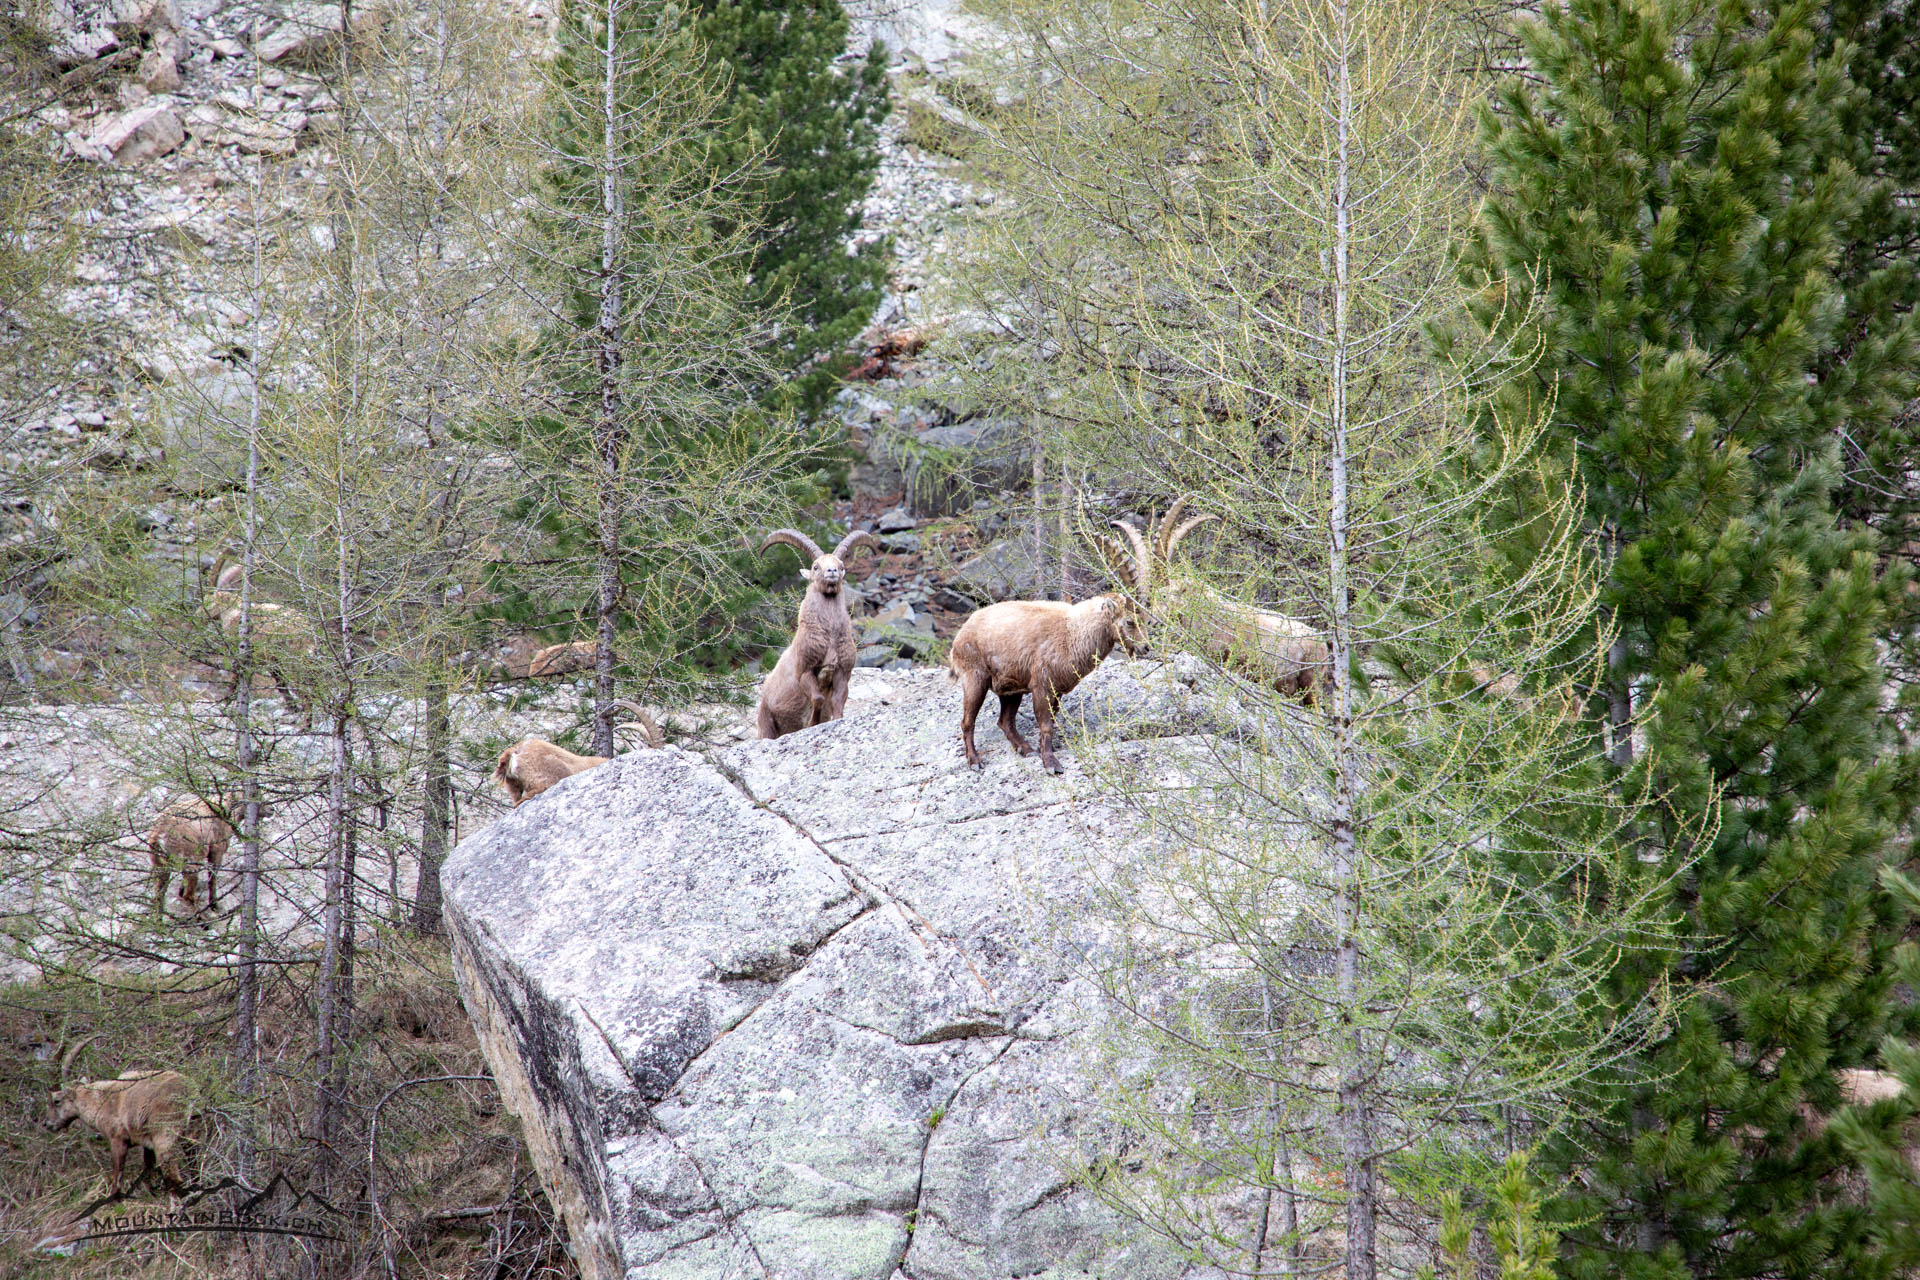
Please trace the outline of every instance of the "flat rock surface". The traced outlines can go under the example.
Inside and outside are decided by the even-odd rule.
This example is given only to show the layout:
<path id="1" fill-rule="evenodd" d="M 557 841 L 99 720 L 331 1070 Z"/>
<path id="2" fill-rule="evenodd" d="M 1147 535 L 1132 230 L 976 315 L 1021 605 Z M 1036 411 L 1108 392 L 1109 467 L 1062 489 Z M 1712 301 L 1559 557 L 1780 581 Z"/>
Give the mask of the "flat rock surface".
<path id="1" fill-rule="evenodd" d="M 462 987 L 506 1099 L 520 1116 L 587 1276 L 922 1280 L 1051 1275 L 1182 1276 L 1182 1267 L 1142 1243 L 1059 1171 L 1084 1112 L 1075 1039 L 1091 1001 L 1063 972 L 1037 920 L 1077 893 L 1064 847 L 1134 838 L 1130 822 L 1098 799 L 1069 742 L 1058 779 L 1013 752 L 995 730 L 982 739 L 984 769 L 966 769 L 958 743 L 959 694 L 942 671 L 859 672 L 846 719 L 778 740 L 729 746 L 704 757 L 675 749 L 632 753 L 562 783 L 459 846 L 445 868 L 448 914 Z M 1065 714 L 1139 728 L 1102 748 L 1151 766 L 1190 712 L 1177 665 L 1113 661 L 1066 700 Z"/>

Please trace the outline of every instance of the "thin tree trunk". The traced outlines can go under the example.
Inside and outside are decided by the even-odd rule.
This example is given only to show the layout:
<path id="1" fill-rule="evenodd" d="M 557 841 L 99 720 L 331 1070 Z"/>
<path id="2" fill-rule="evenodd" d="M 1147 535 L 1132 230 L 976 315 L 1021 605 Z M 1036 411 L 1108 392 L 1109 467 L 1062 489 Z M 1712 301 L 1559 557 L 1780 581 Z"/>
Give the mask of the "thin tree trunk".
<path id="1" fill-rule="evenodd" d="M 1045 585 L 1048 576 L 1046 570 L 1046 528 L 1044 504 L 1045 456 L 1041 433 L 1036 426 L 1031 464 L 1031 480 L 1033 511 L 1034 569 L 1036 582 L 1040 587 L 1042 598 L 1047 596 Z"/>
<path id="2" fill-rule="evenodd" d="M 343 697 L 336 705 L 332 719 L 328 807 L 329 834 L 322 915 L 323 943 L 316 1006 L 316 1067 L 315 1108 L 312 1129 L 321 1169 L 331 1167 L 335 1111 L 335 1062 L 347 1031 L 347 994 L 341 987 L 347 949 L 345 934 L 349 829 L 351 818 L 349 791 L 352 763 L 349 714 Z"/>
<path id="3" fill-rule="evenodd" d="M 257 1143 L 249 1109 L 259 1090 L 258 1062 L 260 834 L 256 747 L 251 720 L 251 697 L 253 673 L 253 573 L 258 552 L 261 404 L 259 359 L 263 344 L 264 270 L 259 219 L 260 177 L 256 168 L 251 181 L 254 229 L 252 244 L 253 289 L 249 347 L 250 387 L 247 432 L 247 457 L 243 491 L 245 507 L 234 689 L 234 714 L 236 726 L 236 764 L 243 782 L 243 809 L 240 836 L 240 898 L 235 1017 L 232 1047 L 235 1083 L 241 1100 L 235 1132 L 235 1171 L 242 1184 L 252 1186 Z"/>
<path id="4" fill-rule="evenodd" d="M 620 380 L 624 265 L 621 260 L 624 226 L 623 200 L 619 182 L 620 140 L 616 95 L 618 79 L 617 26 L 618 0 L 607 0 L 603 73 L 602 249 L 598 352 L 600 404 L 594 434 L 600 469 L 598 480 L 598 602 L 594 688 L 595 698 L 591 752 L 604 756 L 613 756 L 614 638 L 620 591 L 619 570 L 622 506 L 620 487 L 625 431 Z"/>
<path id="5" fill-rule="evenodd" d="M 440 872 L 447 850 L 451 819 L 450 747 L 451 732 L 448 684 L 437 671 L 425 689 L 427 756 L 423 789 L 423 812 L 418 871 L 412 906 L 411 929 L 419 935 L 437 934 L 442 928 L 442 902 Z"/>
<path id="6" fill-rule="evenodd" d="M 1377 1264 L 1375 1154 L 1371 1131 L 1368 1060 L 1358 1004 L 1360 953 L 1357 916 L 1359 764 L 1353 726 L 1351 587 L 1348 560 L 1348 415 L 1352 128 L 1351 60 L 1354 50 L 1351 20 L 1345 0 L 1335 0 L 1338 96 L 1336 123 L 1338 153 L 1334 198 L 1334 290 L 1330 422 L 1329 578 L 1330 582 L 1329 658 L 1334 689 L 1332 725 L 1336 781 L 1331 823 L 1336 937 L 1336 988 L 1345 1026 L 1338 1096 L 1338 1116 L 1346 1196 L 1345 1280 L 1375 1280 Z"/>
<path id="7" fill-rule="evenodd" d="M 1630 649 L 1625 637 L 1617 634 L 1608 649 L 1608 714 L 1610 741 L 1609 759 L 1621 770 L 1630 769 L 1633 759 L 1632 723 L 1633 715 L 1631 683 L 1626 670 Z M 1620 550 L 1620 536 L 1618 530 L 1609 530 L 1606 538 L 1610 562 L 1617 561 Z"/>
<path id="8" fill-rule="evenodd" d="M 1272 1050 L 1278 1041 L 1278 1029 L 1274 1017 L 1271 982 L 1262 980 L 1263 1033 L 1268 1052 L 1270 1078 L 1267 1085 L 1269 1138 L 1273 1151 L 1270 1166 L 1266 1172 L 1268 1185 L 1255 1235 L 1251 1275 L 1266 1275 L 1265 1258 L 1276 1234 L 1285 1242 L 1285 1252 L 1273 1274 L 1289 1276 L 1298 1274 L 1303 1260 L 1300 1251 L 1298 1208 L 1293 1188 L 1290 1155 L 1278 1100 L 1278 1055 Z M 1277 1208 L 1278 1223 L 1273 1222 Z"/>
<path id="9" fill-rule="evenodd" d="M 1072 600 L 1070 569 L 1068 550 L 1071 539 L 1070 512 L 1072 497 L 1068 461 L 1063 457 L 1060 463 L 1059 484 L 1058 547 L 1061 601 Z"/>

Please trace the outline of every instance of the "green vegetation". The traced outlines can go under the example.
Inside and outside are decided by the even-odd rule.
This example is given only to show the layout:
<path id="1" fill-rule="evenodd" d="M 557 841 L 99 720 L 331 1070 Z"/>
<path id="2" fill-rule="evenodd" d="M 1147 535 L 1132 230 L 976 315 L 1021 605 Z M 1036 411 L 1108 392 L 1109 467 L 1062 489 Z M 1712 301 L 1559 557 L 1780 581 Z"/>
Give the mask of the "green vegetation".
<path id="1" fill-rule="evenodd" d="M 862 59 L 843 61 L 850 24 L 839 0 L 700 0 L 695 29 L 709 59 L 727 73 L 713 160 L 716 173 L 741 172 L 753 222 L 749 303 L 772 327 L 772 359 L 788 381 L 779 393 L 810 415 L 821 411 L 851 361 L 853 343 L 873 314 L 890 264 L 890 243 L 878 238 L 849 253 L 848 243 L 860 227 L 862 203 L 878 166 L 877 131 L 889 111 L 885 47 L 876 42 Z"/>
<path id="2" fill-rule="evenodd" d="M 1546 356 L 1531 372 L 1551 413 L 1548 453 L 1576 471 L 1606 578 L 1600 609 L 1616 639 L 1600 687 L 1613 767 L 1670 797 L 1673 809 L 1636 833 L 1642 857 L 1691 862 L 1675 904 L 1686 912 L 1679 946 L 1634 956 L 1619 972 L 1618 998 L 1653 989 L 1672 993 L 1672 1019 L 1618 1087 L 1608 1113 L 1551 1150 L 1550 1169 L 1567 1175 L 1568 1276 L 1892 1275 L 1889 1241 L 1920 1225 L 1832 1191 L 1857 1165 L 1851 1150 L 1814 1129 L 1841 1106 L 1836 1070 L 1875 1063 L 1887 1036 L 1913 1033 L 1911 954 L 1896 954 L 1913 909 L 1879 885 L 1915 812 L 1916 762 L 1884 713 L 1888 677 L 1877 650 L 1905 613 L 1906 574 L 1885 564 L 1867 522 L 1840 521 L 1842 425 L 1859 440 L 1895 440 L 1919 370 L 1905 317 L 1871 287 L 1843 295 L 1837 259 L 1862 283 L 1874 272 L 1854 234 L 1885 191 L 1844 162 L 1860 150 L 1845 132 L 1861 107 L 1844 56 L 1823 54 L 1817 6 L 1785 3 L 1753 16 L 1742 6 L 1594 1 L 1523 27 L 1533 79 L 1508 82 L 1486 124 L 1493 188 L 1477 263 L 1488 284 L 1480 318 L 1489 330 L 1534 316 Z M 1855 1126 L 1898 1126 L 1910 1109 L 1890 1105 L 1855 1119 Z M 1696 845 L 1682 829 L 1718 807 L 1715 838 Z"/>

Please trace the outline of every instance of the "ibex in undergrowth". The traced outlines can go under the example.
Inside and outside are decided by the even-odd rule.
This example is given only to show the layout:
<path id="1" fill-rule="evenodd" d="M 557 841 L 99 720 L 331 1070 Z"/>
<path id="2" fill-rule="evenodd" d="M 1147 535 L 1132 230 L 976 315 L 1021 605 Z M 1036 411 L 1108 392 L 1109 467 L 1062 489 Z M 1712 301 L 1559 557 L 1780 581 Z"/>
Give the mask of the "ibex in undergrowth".
<path id="1" fill-rule="evenodd" d="M 1186 501 L 1181 497 L 1159 520 L 1150 520 L 1145 534 L 1127 520 L 1110 522 L 1125 537 L 1125 545 L 1109 535 L 1095 535 L 1096 543 L 1115 572 L 1128 582 L 1142 608 L 1198 611 L 1203 617 L 1202 643 L 1208 658 L 1311 704 L 1319 688 L 1331 683 L 1330 646 L 1312 626 L 1293 617 L 1236 602 L 1194 578 L 1172 573 L 1172 554 L 1182 539 L 1197 526 L 1215 517 L 1205 514 L 1179 520 Z"/>
<path id="2" fill-rule="evenodd" d="M 807 536 L 793 529 L 780 529 L 769 534 L 759 549 L 763 552 L 777 544 L 790 545 L 809 559 L 809 568 L 800 572 L 809 585 L 799 610 L 794 637 L 762 685 L 756 716 L 758 737 L 769 740 L 842 717 L 856 660 L 854 632 L 843 589 L 847 558 L 857 546 L 878 547 L 875 537 L 859 530 L 846 535 L 831 554 L 825 553 Z"/>
<path id="3" fill-rule="evenodd" d="M 95 1037 L 90 1036 L 76 1044 L 61 1061 L 62 1086 L 53 1092 L 45 1122 L 49 1129 L 60 1132 L 78 1118 L 109 1141 L 111 1156 L 111 1196 L 121 1192 L 125 1156 L 136 1147 L 143 1150 L 141 1177 L 156 1164 L 171 1187 L 184 1185 L 177 1159 L 191 1119 L 189 1084 L 177 1071 L 127 1071 L 116 1079 L 67 1084 L 65 1078 L 78 1051 Z"/>

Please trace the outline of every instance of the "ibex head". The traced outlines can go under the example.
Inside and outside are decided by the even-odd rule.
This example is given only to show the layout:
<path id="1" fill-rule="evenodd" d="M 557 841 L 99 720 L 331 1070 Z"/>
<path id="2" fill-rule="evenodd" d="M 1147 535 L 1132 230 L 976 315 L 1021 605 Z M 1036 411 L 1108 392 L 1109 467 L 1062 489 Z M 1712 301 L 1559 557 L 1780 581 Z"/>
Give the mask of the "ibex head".
<path id="1" fill-rule="evenodd" d="M 854 548 L 865 546 L 878 549 L 878 542 L 871 534 L 863 531 L 853 531 L 846 535 L 831 554 L 825 553 L 806 535 L 794 529 L 778 529 L 769 534 L 759 549 L 763 552 L 775 544 L 784 544 L 793 547 L 809 559 L 810 567 L 801 571 L 801 576 L 821 595 L 832 597 L 838 595 L 845 577 L 847 557 Z"/>
<path id="2" fill-rule="evenodd" d="M 84 1037 L 70 1048 L 61 1058 L 60 1069 L 61 1086 L 53 1091 L 49 1107 L 43 1122 L 46 1128 L 55 1131 L 60 1131 L 78 1119 L 80 1114 L 77 1106 L 76 1091 L 68 1085 L 68 1075 L 74 1061 L 85 1046 L 100 1036 L 96 1034 Z"/>
<path id="3" fill-rule="evenodd" d="M 1203 514 L 1180 521 L 1187 499 L 1183 497 L 1176 500 L 1162 517 L 1150 518 L 1145 534 L 1128 520 L 1114 520 L 1109 523 L 1124 536 L 1125 542 L 1105 534 L 1094 534 L 1096 544 L 1113 573 L 1121 580 L 1125 592 L 1142 608 L 1151 604 L 1157 581 L 1164 578 L 1173 552 L 1186 535 L 1199 525 L 1215 517 Z"/>

